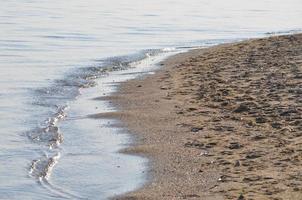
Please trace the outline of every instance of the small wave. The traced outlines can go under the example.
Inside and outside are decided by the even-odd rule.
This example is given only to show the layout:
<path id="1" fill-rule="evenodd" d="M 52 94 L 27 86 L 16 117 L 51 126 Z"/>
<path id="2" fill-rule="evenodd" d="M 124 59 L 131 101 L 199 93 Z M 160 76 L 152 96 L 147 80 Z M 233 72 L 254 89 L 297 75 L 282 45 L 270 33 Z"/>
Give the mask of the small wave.
<path id="1" fill-rule="evenodd" d="M 60 158 L 60 154 L 59 152 L 54 155 L 49 157 L 50 156 L 45 155 L 45 156 L 38 159 L 32 161 L 30 168 L 30 172 L 29 170 L 30 175 L 38 179 L 38 180 L 45 179 L 47 180 L 50 176 L 53 168 L 57 163 L 59 158 Z"/>
<path id="2" fill-rule="evenodd" d="M 176 48 L 172 47 L 166 47 L 168 48 L 163 48 L 162 51 L 165 52 L 169 52 L 176 51 Z"/>
<path id="3" fill-rule="evenodd" d="M 97 39 L 94 37 L 93 37 L 86 35 L 76 35 L 70 34 L 66 34 L 64 35 L 53 35 L 41 36 L 39 37 L 45 38 L 59 40 L 65 40 L 82 41 L 93 41 Z"/>
<path id="4" fill-rule="evenodd" d="M 292 34 L 301 33 L 302 31 L 302 29 L 293 29 L 291 30 L 283 31 L 279 31 L 267 32 L 264 34 L 269 35 L 277 35 Z"/>
<path id="5" fill-rule="evenodd" d="M 29 172 L 30 176 L 35 177 L 42 186 L 49 191 L 58 196 L 61 198 L 70 199 L 86 199 L 82 197 L 71 193 L 53 185 L 49 182 L 49 179 L 53 170 L 54 166 L 57 164 L 60 157 L 60 152 L 57 153 L 51 156 L 45 155 L 42 157 L 38 159 L 32 161 Z"/>
<path id="6" fill-rule="evenodd" d="M 34 143 L 47 147 L 46 151 L 47 155 L 41 155 L 39 159 L 34 159 L 31 163 L 29 172 L 31 176 L 36 178 L 39 180 L 48 180 L 53 169 L 60 157 L 60 151 L 59 147 L 63 142 L 63 133 L 60 132 L 59 123 L 66 118 L 68 106 L 65 106 L 69 103 L 67 102 L 77 97 L 81 88 L 86 88 L 96 86 L 96 79 L 114 71 L 124 70 L 133 67 L 148 58 L 164 53 L 175 51 L 178 49 L 172 48 L 166 48 L 162 49 L 149 49 L 141 51 L 139 53 L 126 56 L 113 57 L 103 60 L 99 60 L 97 65 L 88 67 L 78 68 L 66 74 L 64 79 L 55 80 L 51 86 L 37 89 L 34 94 L 36 98 L 32 104 L 47 107 L 50 112 L 53 112 L 52 116 L 47 119 L 39 126 L 27 132 L 28 138 Z M 75 118 L 68 120 L 77 120 Z"/>
<path id="7" fill-rule="evenodd" d="M 80 195 L 74 194 L 61 188 L 57 187 L 50 183 L 48 179 L 40 178 L 39 181 L 40 184 L 46 189 L 52 193 L 59 196 L 60 198 L 69 199 L 75 199 L 86 200 L 88 199 L 81 196 Z"/>
<path id="8" fill-rule="evenodd" d="M 57 111 L 54 116 L 51 117 L 45 121 L 45 126 L 37 128 L 33 130 L 28 132 L 27 135 L 31 140 L 37 143 L 47 145 L 50 149 L 57 148 L 63 141 L 63 136 L 62 132 L 61 134 L 57 125 L 58 121 L 64 119 L 66 116 L 66 111 L 68 107 L 66 106 L 62 106 L 64 107 L 59 107 Z"/>
<path id="9" fill-rule="evenodd" d="M 58 147 L 63 141 L 63 135 L 59 132 L 58 127 L 54 126 L 50 126 L 45 128 L 39 129 L 35 131 L 28 133 L 28 137 L 34 142 L 36 143 L 45 144 L 51 149 Z"/>

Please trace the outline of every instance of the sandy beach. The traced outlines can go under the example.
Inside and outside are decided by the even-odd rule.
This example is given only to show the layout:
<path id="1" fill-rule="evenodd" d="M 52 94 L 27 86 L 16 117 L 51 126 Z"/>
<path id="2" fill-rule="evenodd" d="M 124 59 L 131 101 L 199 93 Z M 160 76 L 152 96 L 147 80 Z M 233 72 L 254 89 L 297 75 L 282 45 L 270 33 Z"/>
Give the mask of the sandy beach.
<path id="1" fill-rule="evenodd" d="M 233 44 L 220 45 L 206 49 L 195 50 L 174 56 L 162 63 L 162 67 L 155 74 L 121 84 L 120 91 L 109 99 L 121 110 L 117 113 L 107 113 L 105 117 L 111 116 L 120 119 L 123 124 L 136 139 L 135 145 L 124 152 L 145 156 L 150 159 L 149 180 L 145 186 L 138 190 L 127 194 L 116 199 L 272 199 L 302 199 L 302 34 L 279 36 L 261 39 L 250 40 Z"/>
<path id="2" fill-rule="evenodd" d="M 55 0 L 2 0 L 0 11 L 0 200 L 55 200 L 72 199 L 106 200 L 110 199 L 131 200 L 144 200 L 203 199 L 207 200 L 242 199 L 302 199 L 302 105 L 302 55 L 302 0 L 185 0 L 130 0 L 126 1 L 76 0 L 69 1 Z"/>

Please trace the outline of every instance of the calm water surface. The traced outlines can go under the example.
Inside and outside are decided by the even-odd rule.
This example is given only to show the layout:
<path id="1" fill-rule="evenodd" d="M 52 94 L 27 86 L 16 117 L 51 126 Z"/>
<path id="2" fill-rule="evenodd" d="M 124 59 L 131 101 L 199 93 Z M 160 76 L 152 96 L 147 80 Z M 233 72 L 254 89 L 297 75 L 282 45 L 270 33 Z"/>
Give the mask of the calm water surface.
<path id="1" fill-rule="evenodd" d="M 267 36 L 269 34 L 283 34 L 302 31 L 302 0 L 296 0 L 188 0 L 184 1 L 176 0 L 129 0 L 125 1 L 119 0 L 75 0 L 71 1 L 51 0 L 1 0 L 0 5 L 0 199 L 103 199 L 135 189 L 144 183 L 147 160 L 143 158 L 116 153 L 122 148 L 130 144 L 131 140 L 126 131 L 113 125 L 119 122 L 107 119 L 90 119 L 87 115 L 115 110 L 108 102 L 92 100 L 97 97 L 109 95 L 116 90 L 115 82 L 123 81 L 135 77 L 135 73 L 131 75 L 116 71 L 133 67 L 135 72 L 148 71 L 157 60 L 186 48 L 207 46 L 242 39 Z"/>

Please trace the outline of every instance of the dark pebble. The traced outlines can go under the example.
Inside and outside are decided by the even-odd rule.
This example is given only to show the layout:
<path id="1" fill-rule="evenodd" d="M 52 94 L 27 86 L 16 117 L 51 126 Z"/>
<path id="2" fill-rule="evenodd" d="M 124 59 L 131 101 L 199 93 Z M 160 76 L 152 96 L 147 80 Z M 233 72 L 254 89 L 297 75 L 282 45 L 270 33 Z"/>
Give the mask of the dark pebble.
<path id="1" fill-rule="evenodd" d="M 244 196 L 242 195 L 244 194 L 240 194 L 240 197 L 239 195 L 238 200 L 245 200 Z"/>
<path id="2" fill-rule="evenodd" d="M 231 144 L 230 142 L 229 149 L 238 149 L 242 147 L 242 145 L 236 142 L 232 142 Z"/>
<path id="3" fill-rule="evenodd" d="M 266 118 L 262 117 L 256 117 L 256 123 L 266 123 L 267 122 Z"/>
<path id="4" fill-rule="evenodd" d="M 234 165 L 235 167 L 239 167 L 240 166 L 240 162 L 241 161 L 237 160 Z"/>
<path id="5" fill-rule="evenodd" d="M 192 129 L 191 127 L 191 132 L 200 132 L 198 131 L 202 130 L 204 129 L 202 127 L 193 127 Z"/>

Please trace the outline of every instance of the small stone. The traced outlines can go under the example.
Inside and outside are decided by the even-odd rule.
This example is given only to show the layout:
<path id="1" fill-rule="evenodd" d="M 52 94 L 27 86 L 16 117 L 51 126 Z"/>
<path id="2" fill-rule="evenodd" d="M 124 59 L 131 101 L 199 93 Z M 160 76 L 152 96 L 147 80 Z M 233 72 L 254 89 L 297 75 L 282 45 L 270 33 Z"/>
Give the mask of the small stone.
<path id="1" fill-rule="evenodd" d="M 268 190 L 266 190 L 265 193 L 267 195 L 273 195 L 273 192 L 272 192 Z"/>
<path id="2" fill-rule="evenodd" d="M 207 151 L 203 151 L 199 154 L 202 156 L 208 156 L 209 154 L 209 152 Z"/>
<path id="3" fill-rule="evenodd" d="M 253 159 L 258 158 L 262 156 L 260 153 L 256 152 L 249 152 L 246 156 L 247 159 Z"/>
<path id="4" fill-rule="evenodd" d="M 293 190 L 297 192 L 298 191 L 300 191 L 300 189 L 296 187 L 293 189 Z"/>
<path id="5" fill-rule="evenodd" d="M 239 167 L 240 166 L 240 162 L 241 161 L 237 160 L 234 165 L 235 167 Z"/>
<path id="6" fill-rule="evenodd" d="M 184 196 L 185 200 L 187 198 L 199 198 L 200 196 L 196 194 L 188 194 L 190 195 L 186 195 Z"/>
<path id="7" fill-rule="evenodd" d="M 161 90 L 168 90 L 168 88 L 166 87 L 160 87 Z"/>
<path id="8" fill-rule="evenodd" d="M 237 142 L 231 142 L 229 146 L 229 149 L 238 149 L 242 147 L 242 145 Z"/>
<path id="9" fill-rule="evenodd" d="M 196 140 L 193 140 L 195 141 L 185 143 L 184 147 L 185 146 L 186 147 L 197 148 L 201 149 L 204 145 L 204 144 Z"/>
<path id="10" fill-rule="evenodd" d="M 291 116 L 289 115 L 297 113 L 299 112 L 295 109 L 290 109 L 288 110 L 281 113 L 280 112 L 280 116 Z"/>
<path id="11" fill-rule="evenodd" d="M 221 106 L 226 106 L 230 103 L 226 101 L 225 101 L 221 103 Z"/>
<path id="12" fill-rule="evenodd" d="M 236 113 L 247 112 L 251 109 L 245 104 L 240 104 L 234 111 Z"/>
<path id="13" fill-rule="evenodd" d="M 257 141 L 260 140 L 267 138 L 266 137 L 262 135 L 258 134 L 260 135 L 255 135 L 252 139 Z"/>
<path id="14" fill-rule="evenodd" d="M 193 127 L 192 129 L 191 127 L 191 132 L 200 132 L 198 131 L 203 130 L 203 127 Z"/>
<path id="15" fill-rule="evenodd" d="M 197 109 L 198 108 L 191 107 L 187 109 L 189 110 L 187 111 L 196 111 Z"/>
<path id="16" fill-rule="evenodd" d="M 226 180 L 226 176 L 222 175 L 223 176 L 219 177 L 218 181 L 223 182 L 227 181 Z"/>
<path id="17" fill-rule="evenodd" d="M 245 183 L 251 182 L 255 182 L 261 180 L 261 177 L 259 176 L 253 176 L 251 177 L 247 177 L 243 178 L 243 182 L 247 182 Z"/>
<path id="18" fill-rule="evenodd" d="M 273 128 L 280 129 L 282 128 L 282 124 L 277 122 L 273 122 L 271 125 Z"/>
<path id="19" fill-rule="evenodd" d="M 244 194 L 240 194 L 240 197 L 239 195 L 238 200 L 245 200 L 244 196 L 242 195 Z"/>
<path id="20" fill-rule="evenodd" d="M 244 102 L 239 105 L 233 112 L 239 113 L 251 111 L 253 109 L 258 107 L 256 103 L 251 101 L 246 101 L 248 102 Z"/>
<path id="21" fill-rule="evenodd" d="M 253 127 L 255 125 L 253 121 L 249 121 L 247 124 L 248 126 Z"/>
<path id="22" fill-rule="evenodd" d="M 260 117 L 256 117 L 256 123 L 266 123 L 267 122 L 266 118 L 265 118 L 261 116 Z"/>

